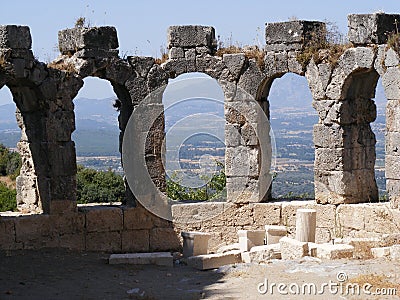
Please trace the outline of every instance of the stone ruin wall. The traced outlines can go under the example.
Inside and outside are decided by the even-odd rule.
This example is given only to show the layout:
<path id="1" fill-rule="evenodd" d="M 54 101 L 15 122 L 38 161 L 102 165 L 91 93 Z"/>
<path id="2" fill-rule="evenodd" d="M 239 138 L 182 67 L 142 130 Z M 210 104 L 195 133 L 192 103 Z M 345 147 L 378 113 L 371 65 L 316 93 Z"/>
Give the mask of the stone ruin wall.
<path id="1" fill-rule="evenodd" d="M 242 53 L 215 56 L 216 46 L 215 33 L 213 27 L 195 26 L 171 26 L 168 31 L 169 59 L 160 65 L 151 57 L 118 57 L 118 40 L 115 28 L 109 27 L 67 29 L 59 32 L 59 46 L 61 54 L 56 60 L 47 65 L 35 59 L 31 50 L 31 39 L 28 26 L 0 26 L 0 86 L 8 85 L 17 107 L 17 118 L 22 134 L 18 147 L 23 159 L 23 166 L 17 181 L 17 200 L 20 211 L 41 214 L 2 214 L 0 218 L 0 249 L 29 249 L 45 247 L 64 247 L 82 250 L 119 251 L 156 251 L 180 248 L 180 230 L 195 230 L 213 232 L 212 247 L 235 240 L 237 229 L 259 229 L 268 224 L 281 224 L 293 231 L 296 208 L 313 207 L 317 209 L 317 241 L 327 241 L 334 237 L 349 236 L 378 235 L 400 231 L 400 155 L 398 151 L 400 134 L 400 82 L 399 53 L 387 46 L 388 32 L 395 32 L 395 19 L 400 20 L 399 14 L 349 15 L 349 39 L 352 44 L 333 64 L 327 50 L 319 50 L 319 60 L 311 59 L 306 66 L 299 63 L 298 55 L 307 51 L 316 38 L 323 43 L 325 24 L 320 22 L 298 21 L 266 24 L 265 62 L 261 64 Z M 146 96 L 168 83 L 168 79 L 189 72 L 202 72 L 216 79 L 223 89 L 226 103 L 231 103 L 225 111 L 226 123 L 226 165 L 228 202 L 173 205 L 173 222 L 163 220 L 146 211 L 131 195 L 124 206 L 76 206 L 76 156 L 71 134 L 75 129 L 74 105 L 72 101 L 82 86 L 84 77 L 95 76 L 110 81 L 121 104 L 119 119 L 121 145 L 124 131 L 131 114 Z M 314 127 L 315 161 L 315 202 L 269 202 L 261 196 L 267 187 L 262 184 L 263 173 L 258 143 L 254 142 L 255 132 L 245 130 L 250 125 L 261 131 L 252 107 L 243 97 L 243 90 L 257 101 L 269 117 L 268 93 L 273 80 L 291 72 L 306 77 L 313 96 L 313 106 L 319 114 L 319 122 Z M 376 119 L 376 107 L 373 101 L 377 80 L 381 77 L 387 99 L 386 118 L 386 175 L 390 206 L 386 203 L 374 204 L 378 197 L 374 174 L 375 152 L 375 137 L 369 124 Z M 154 182 L 162 189 L 165 185 L 161 161 L 161 139 L 164 127 L 162 115 L 147 134 L 152 142 L 146 151 L 146 164 Z M 245 150 L 254 154 L 247 162 L 255 174 L 241 174 L 240 162 L 234 160 Z M 149 107 L 148 114 L 159 113 L 163 108 L 161 101 Z M 224 211 L 217 218 L 200 221 L 212 211 Z M 247 189 L 249 197 L 235 198 L 235 191 Z M 246 121 L 230 106 L 249 113 Z"/>

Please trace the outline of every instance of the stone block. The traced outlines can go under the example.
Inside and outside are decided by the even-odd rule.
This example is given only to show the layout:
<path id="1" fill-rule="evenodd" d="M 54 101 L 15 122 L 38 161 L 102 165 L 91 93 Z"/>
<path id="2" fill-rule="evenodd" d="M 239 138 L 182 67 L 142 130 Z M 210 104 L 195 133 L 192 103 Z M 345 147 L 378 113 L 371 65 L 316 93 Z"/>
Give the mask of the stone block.
<path id="1" fill-rule="evenodd" d="M 108 252 L 112 252 L 121 251 L 121 233 L 117 231 L 110 231 L 106 232 L 88 232 L 86 235 L 86 251 L 93 251 L 102 252 L 100 251 Z"/>
<path id="2" fill-rule="evenodd" d="M 353 257 L 354 247 L 350 245 L 344 244 L 330 244 L 326 243 L 328 244 L 317 244 L 317 257 L 321 259 L 345 259 L 345 258 L 349 259 Z"/>
<path id="3" fill-rule="evenodd" d="M 82 206 L 78 209 L 86 214 L 86 230 L 89 232 L 102 232 L 115 231 L 122 230 L 123 226 L 123 216 L 121 208 L 116 207 L 104 206 L 99 205 L 95 206 Z"/>
<path id="4" fill-rule="evenodd" d="M 183 49 L 184 48 L 176 47 L 171 47 L 173 48 L 169 49 L 169 59 L 178 59 L 183 58 L 185 57 L 185 53 Z"/>
<path id="5" fill-rule="evenodd" d="M 317 250 L 318 244 L 310 242 L 308 244 L 309 251 L 308 256 L 313 257 L 317 257 Z"/>
<path id="6" fill-rule="evenodd" d="M 390 256 L 391 260 L 395 260 L 399 261 L 400 259 L 400 245 L 396 244 L 398 245 L 394 245 L 390 247 Z"/>
<path id="7" fill-rule="evenodd" d="M 0 48 L 28 49 L 31 49 L 32 41 L 29 26 L 7 25 L 0 25 Z"/>
<path id="8" fill-rule="evenodd" d="M 400 156 L 385 155 L 385 172 L 386 178 L 400 180 Z"/>
<path id="9" fill-rule="evenodd" d="M 237 53 L 235 54 L 224 54 L 223 57 L 223 61 L 224 63 L 227 67 L 229 71 L 234 77 L 234 78 L 238 79 L 240 75 L 244 65 L 245 61 L 245 57 L 244 53 Z"/>
<path id="10" fill-rule="evenodd" d="M 390 253 L 391 247 L 378 247 L 374 248 L 371 248 L 371 253 L 373 258 L 386 258 L 390 256 Z"/>
<path id="11" fill-rule="evenodd" d="M 115 27 L 107 26 L 101 27 L 94 27 L 86 28 L 86 27 L 61 30 L 58 34 L 59 48 L 62 54 L 74 53 L 82 49 L 101 49 L 106 50 L 117 49 L 119 46 L 118 42 L 117 33 Z"/>
<path id="12" fill-rule="evenodd" d="M 8 218 L 0 217 L 0 249 L 5 250 L 10 250 L 15 249 L 16 243 L 16 234 L 15 229 L 14 222 L 13 218 Z"/>
<path id="13" fill-rule="evenodd" d="M 109 258 L 109 264 L 124 264 L 145 265 L 153 265 L 173 267 L 173 255 L 169 252 L 154 252 L 152 253 L 137 253 L 115 254 L 111 254 Z"/>
<path id="14" fill-rule="evenodd" d="M 348 25 L 349 29 L 348 34 L 349 41 L 356 45 L 377 44 L 386 44 L 388 37 L 388 33 L 396 32 L 396 27 L 395 22 L 400 23 L 400 15 L 379 13 L 372 14 L 352 14 L 348 15 Z"/>
<path id="15" fill-rule="evenodd" d="M 264 245 L 265 231 L 263 230 L 238 230 L 238 234 L 240 249 L 241 252 L 245 252 L 250 250 L 252 247 L 257 246 Z"/>
<path id="16" fill-rule="evenodd" d="M 125 252 L 145 252 L 149 251 L 149 230 L 125 230 L 123 231 L 122 232 L 122 251 Z"/>
<path id="17" fill-rule="evenodd" d="M 150 232 L 150 251 L 165 251 L 180 250 L 181 247 L 179 237 L 178 239 L 178 235 L 174 230 L 174 228 L 153 228 Z"/>
<path id="18" fill-rule="evenodd" d="M 336 212 L 337 216 L 336 225 L 338 227 L 337 230 L 342 231 L 343 228 L 347 228 L 359 230 L 363 230 L 365 227 L 365 214 L 366 204 L 343 204 L 338 206 Z"/>
<path id="19" fill-rule="evenodd" d="M 233 264 L 242 262 L 241 256 L 241 252 L 237 250 L 227 252 L 223 253 L 211 254 L 202 255 L 189 257 L 187 261 L 188 265 L 200 270 L 206 270 L 218 268 L 225 265 Z"/>
<path id="20" fill-rule="evenodd" d="M 321 205 L 317 204 L 313 199 L 308 201 L 294 201 L 286 202 L 282 203 L 282 224 L 286 226 L 296 226 L 296 214 L 297 210 L 302 208 L 307 209 L 315 209 L 317 212 L 317 221 L 318 227 L 323 227 L 330 228 L 335 222 L 335 212 L 336 206 L 331 204 Z"/>
<path id="21" fill-rule="evenodd" d="M 248 60 L 248 67 L 241 71 L 244 73 L 239 77 L 238 86 L 242 89 L 238 89 L 238 90 L 235 96 L 235 101 L 253 100 L 257 97 L 257 93 L 260 86 L 262 82 L 265 78 L 265 73 L 261 71 L 261 70 L 257 63 L 254 59 Z M 255 121 L 249 120 L 253 123 L 258 123 Z M 240 94 L 239 91 L 243 91 Z"/>
<path id="22" fill-rule="evenodd" d="M 53 214 L 49 216 L 49 223 L 51 224 L 51 228 L 53 232 L 59 235 L 78 233 L 85 232 L 85 215 L 82 213 L 69 213 L 65 212 L 67 213 L 54 215 Z"/>
<path id="23" fill-rule="evenodd" d="M 272 225 L 265 225 L 266 239 L 266 244 L 269 245 L 279 243 L 279 240 L 287 235 L 287 230 L 286 226 Z"/>
<path id="24" fill-rule="evenodd" d="M 21 216 L 15 219 L 14 223 L 15 225 L 15 242 L 22 242 L 26 243 L 28 241 L 39 241 L 45 237 L 54 236 L 54 232 L 49 215 L 30 215 L 26 216 Z"/>
<path id="25" fill-rule="evenodd" d="M 74 53 L 75 57 L 80 58 L 110 58 L 115 57 L 113 58 L 118 58 L 119 50 L 115 49 L 110 50 L 98 49 L 83 49 L 76 52 Z"/>
<path id="26" fill-rule="evenodd" d="M 284 237 L 280 239 L 280 247 L 282 259 L 298 259 L 302 257 L 307 256 L 309 251 L 307 242 L 302 242 L 286 237 Z"/>
<path id="27" fill-rule="evenodd" d="M 254 178 L 252 177 L 245 176 L 241 177 L 226 177 L 227 202 L 236 203 L 248 203 L 261 202 L 262 197 L 261 193 L 259 189 L 259 179 Z"/>
<path id="28" fill-rule="evenodd" d="M 385 137 L 385 151 L 386 155 L 395 156 L 400 156 L 400 132 L 386 132 Z"/>
<path id="29" fill-rule="evenodd" d="M 382 84 L 384 88 L 386 98 L 389 100 L 400 100 L 400 71 L 398 67 L 396 66 L 397 67 L 392 67 L 388 68 L 382 78 Z M 399 109 L 398 106 L 398 101 L 392 103 Z M 388 101 L 388 104 L 393 102 Z"/>
<path id="30" fill-rule="evenodd" d="M 223 223 L 221 219 L 217 217 L 222 215 L 229 205 L 223 202 L 209 202 L 205 203 L 195 203 L 181 204 L 171 205 L 172 212 L 173 222 L 183 224 L 196 223 L 204 221 L 212 221 L 213 225 L 218 225 Z"/>
<path id="31" fill-rule="evenodd" d="M 184 47 L 188 48 L 193 47 L 198 47 L 205 46 L 209 48 L 216 48 L 217 44 L 215 37 L 215 31 L 213 27 L 209 26 L 198 26 L 189 25 L 185 26 L 171 26 L 168 28 L 167 39 L 167 45 L 169 50 L 173 47 Z"/>
<path id="32" fill-rule="evenodd" d="M 389 48 L 386 53 L 386 57 L 385 58 L 384 63 L 386 67 L 396 67 L 399 65 L 400 61 L 399 55 L 394 49 L 390 48 Z"/>
<path id="33" fill-rule="evenodd" d="M 364 209 L 365 215 L 365 230 L 369 232 L 385 233 L 389 233 L 398 232 L 400 227 L 400 211 L 396 209 L 391 209 L 388 203 L 376 203 L 372 204 L 366 204 Z"/>
<path id="34" fill-rule="evenodd" d="M 51 174 L 58 176 L 70 176 L 75 175 L 77 171 L 75 146 L 74 142 L 70 141 L 71 142 L 55 143 L 47 143 L 48 155 L 49 162 L 51 166 Z"/>
<path id="35" fill-rule="evenodd" d="M 75 251 L 85 251 L 85 235 L 82 231 L 77 233 L 65 234 L 57 236 L 52 240 L 56 240 L 56 247 L 63 248 Z"/>
<path id="36" fill-rule="evenodd" d="M 353 257 L 357 259 L 371 259 L 373 256 L 372 251 L 371 253 L 371 248 L 375 248 L 380 246 L 381 242 L 381 239 L 377 238 L 348 238 L 350 239 L 345 239 L 345 243 L 354 247 L 354 250 Z"/>
<path id="37" fill-rule="evenodd" d="M 226 203 L 226 208 L 227 208 L 222 217 L 224 221 L 223 226 L 232 228 L 233 232 L 234 241 L 237 241 L 237 228 L 245 228 L 242 226 L 249 226 L 251 228 L 253 222 L 252 219 L 252 210 L 250 205 L 239 203 Z"/>
<path id="38" fill-rule="evenodd" d="M 133 68 L 135 72 L 137 72 L 138 75 L 143 78 L 146 78 L 150 70 L 153 66 L 155 64 L 155 60 L 153 57 L 139 56 L 128 56 L 127 59 L 129 63 Z"/>
<path id="39" fill-rule="evenodd" d="M 275 225 L 280 224 L 281 207 L 281 203 L 253 203 L 255 204 L 251 204 L 253 209 L 253 212 L 254 224 L 259 226 L 268 225 Z"/>
<path id="40" fill-rule="evenodd" d="M 265 35 L 266 45 L 277 44 L 283 44 L 287 46 L 291 44 L 301 44 L 302 46 L 306 46 L 313 40 L 317 42 L 323 43 L 327 37 L 325 37 L 326 25 L 322 22 L 312 21 L 296 20 L 298 21 L 293 21 L 274 23 L 266 23 Z M 295 47 L 290 47 L 290 49 L 284 49 L 287 50 L 299 50 Z"/>
<path id="41" fill-rule="evenodd" d="M 142 206 L 139 206 L 135 207 L 123 207 L 122 211 L 123 213 L 123 228 L 129 230 L 131 230 L 150 229 L 154 227 L 154 216 L 144 208 Z"/>
<path id="42" fill-rule="evenodd" d="M 317 227 L 316 230 L 316 235 L 315 242 L 318 243 L 326 243 L 332 240 L 333 237 L 334 227 L 335 224 L 332 223 L 330 227 L 327 228 L 323 227 Z"/>
<path id="43" fill-rule="evenodd" d="M 54 215 L 74 213 L 77 212 L 77 205 L 76 201 L 66 200 L 57 200 L 53 201 L 50 201 L 49 207 L 50 206 L 49 210 L 50 214 Z"/>
<path id="44" fill-rule="evenodd" d="M 211 236 L 211 235 L 206 233 L 200 232 L 181 232 L 181 235 L 183 239 L 183 256 L 186 257 L 201 255 L 209 253 L 208 252 L 208 243 Z"/>
<path id="45" fill-rule="evenodd" d="M 264 245 L 252 247 L 251 249 L 248 253 L 249 262 L 252 263 L 267 263 L 269 260 L 274 259 L 281 259 L 280 244 L 278 243 L 276 244 Z"/>
<path id="46" fill-rule="evenodd" d="M 230 147 L 226 149 L 225 160 L 225 168 L 227 176 L 242 177 L 251 176 L 249 177 L 254 177 L 259 175 L 259 150 L 247 147 L 241 146 L 234 148 Z"/>
<path id="47" fill-rule="evenodd" d="M 387 179 L 386 182 L 386 189 L 389 195 L 389 197 L 392 209 L 393 208 L 398 208 L 400 205 L 400 180 Z"/>

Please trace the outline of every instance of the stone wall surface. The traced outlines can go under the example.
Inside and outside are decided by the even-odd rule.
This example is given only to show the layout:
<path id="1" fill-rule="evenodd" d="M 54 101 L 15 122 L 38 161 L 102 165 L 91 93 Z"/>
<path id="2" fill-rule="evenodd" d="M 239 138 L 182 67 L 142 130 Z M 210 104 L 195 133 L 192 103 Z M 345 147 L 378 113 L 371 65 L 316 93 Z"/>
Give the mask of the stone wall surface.
<path id="1" fill-rule="evenodd" d="M 118 39 L 115 27 L 73 28 L 59 31 L 60 56 L 48 65 L 35 59 L 31 49 L 32 42 L 29 28 L 25 26 L 0 25 L 0 87 L 6 85 L 10 88 L 17 107 L 16 117 L 22 133 L 18 148 L 22 158 L 23 166 L 17 180 L 17 205 L 22 213 L 44 213 L 40 215 L 12 217 L 8 216 L 0 218 L 2 248 L 24 248 L 44 246 L 66 246 L 72 242 L 78 249 L 101 250 L 135 249 L 139 251 L 173 248 L 177 246 L 176 230 L 190 228 L 212 232 L 214 244 L 231 241 L 237 229 L 260 228 L 267 224 L 286 225 L 293 232 L 293 203 L 258 203 L 269 201 L 271 177 L 268 168 L 271 157 L 271 149 L 261 147 L 268 137 L 269 125 L 260 116 L 258 109 L 270 117 L 268 96 L 273 80 L 291 72 L 306 77 L 313 97 L 313 105 L 320 118 L 314 129 L 315 159 L 315 201 L 314 205 L 320 210 L 317 233 L 320 240 L 328 240 L 340 222 L 343 233 L 384 231 L 398 221 L 397 214 L 400 201 L 400 157 L 398 153 L 400 129 L 400 84 L 399 53 L 387 43 L 399 21 L 399 15 L 372 14 L 349 16 L 349 39 L 352 44 L 342 48 L 340 55 L 333 56 L 327 46 L 325 23 L 310 21 L 294 21 L 266 24 L 266 49 L 258 49 L 258 60 L 245 49 L 241 49 L 242 53 L 228 53 L 218 56 L 214 28 L 209 26 L 171 26 L 168 30 L 168 57 L 164 62 L 151 57 L 131 56 L 123 59 L 118 56 Z M 108 80 L 112 85 L 120 103 L 119 127 L 121 152 L 125 129 L 132 114 L 149 95 L 162 92 L 169 79 L 191 72 L 202 72 L 217 80 L 225 93 L 225 133 L 227 188 L 228 198 L 223 214 L 209 223 L 200 221 L 191 225 L 168 224 L 142 209 L 127 188 L 126 207 L 76 208 L 76 153 L 71 134 L 76 129 L 73 100 L 83 85 L 83 78 L 93 76 Z M 389 219 L 376 219 L 376 215 L 386 215 L 387 207 L 382 214 L 380 204 L 352 206 L 358 203 L 378 201 L 378 195 L 374 172 L 376 138 L 369 125 L 376 119 L 375 88 L 381 76 L 387 100 L 386 115 L 386 166 L 387 188 L 391 207 Z M 141 114 L 143 123 L 137 125 L 141 141 L 145 141 L 144 150 L 146 166 L 152 180 L 161 191 L 165 190 L 162 143 L 164 136 L 163 106 L 161 102 L 146 106 Z M 364 221 L 356 222 L 351 228 L 352 219 L 345 216 L 354 209 Z M 172 212 L 175 218 L 185 219 L 185 213 L 191 214 L 190 207 L 181 206 L 182 213 Z M 310 56 L 306 56 L 311 47 L 318 50 Z M 150 124 L 145 124 L 149 120 L 157 120 Z"/>

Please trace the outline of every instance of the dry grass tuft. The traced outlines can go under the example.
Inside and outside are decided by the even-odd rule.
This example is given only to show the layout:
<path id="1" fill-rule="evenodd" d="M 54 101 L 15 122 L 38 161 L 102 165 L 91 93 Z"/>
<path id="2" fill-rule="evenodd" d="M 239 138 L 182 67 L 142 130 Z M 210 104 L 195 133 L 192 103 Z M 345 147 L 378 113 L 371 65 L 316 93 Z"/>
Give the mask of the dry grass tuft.
<path id="1" fill-rule="evenodd" d="M 305 69 L 311 60 L 314 59 L 315 63 L 318 64 L 324 61 L 328 62 L 332 67 L 336 66 L 339 58 L 345 51 L 354 46 L 350 43 L 345 41 L 344 37 L 339 31 L 337 26 L 331 22 L 325 21 L 327 26 L 324 30 L 312 33 L 310 41 L 307 47 L 300 53 L 296 57 L 298 62 L 302 65 L 303 69 Z"/>
<path id="2" fill-rule="evenodd" d="M 64 71 L 69 75 L 73 73 L 75 73 L 75 69 L 74 64 L 70 62 L 58 61 L 56 62 L 52 62 L 47 65 L 49 69 L 50 68 L 59 70 Z"/>
<path id="3" fill-rule="evenodd" d="M 398 292 L 400 289 L 400 284 L 398 283 L 392 283 L 387 276 L 375 274 L 361 274 L 354 278 L 349 278 L 349 282 L 353 283 L 357 283 L 360 287 L 362 287 L 367 284 L 371 285 L 371 292 L 378 288 L 381 289 L 396 289 Z"/>
<path id="4" fill-rule="evenodd" d="M 389 34 L 387 42 L 387 47 L 393 49 L 396 53 L 400 54 L 400 33 L 393 33 Z"/>
<path id="5" fill-rule="evenodd" d="M 231 45 L 227 47 L 222 47 L 217 50 L 216 55 L 221 57 L 225 54 L 233 54 L 242 53 L 249 59 L 255 59 L 258 66 L 263 70 L 265 69 L 265 62 L 264 60 L 265 56 L 265 52 L 257 46 L 247 46 L 243 47 Z"/>
<path id="6" fill-rule="evenodd" d="M 165 62 L 169 59 L 168 53 L 162 53 L 161 58 L 155 58 L 155 63 L 159 65 L 160 65 Z"/>

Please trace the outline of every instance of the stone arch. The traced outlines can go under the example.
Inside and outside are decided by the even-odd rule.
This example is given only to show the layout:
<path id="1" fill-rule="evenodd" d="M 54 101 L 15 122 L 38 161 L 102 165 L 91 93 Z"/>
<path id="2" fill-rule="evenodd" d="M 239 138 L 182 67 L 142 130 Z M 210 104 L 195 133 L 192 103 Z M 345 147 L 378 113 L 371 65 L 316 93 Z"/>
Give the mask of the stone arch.
<path id="1" fill-rule="evenodd" d="M 315 168 L 315 187 L 316 199 L 318 203 L 332 203 L 336 204 L 345 203 L 373 202 L 378 200 L 378 192 L 374 173 L 375 161 L 375 136 L 369 124 L 376 119 L 376 107 L 374 101 L 370 99 L 375 97 L 375 90 L 379 75 L 374 68 L 375 50 L 370 47 L 357 47 L 348 49 L 340 56 L 336 65 L 325 63 L 316 64 L 312 60 L 305 75 L 310 79 L 314 99 L 313 104 L 319 115 L 319 124 L 314 126 L 314 140 L 316 148 Z M 327 74 L 321 70 L 330 70 Z"/>

